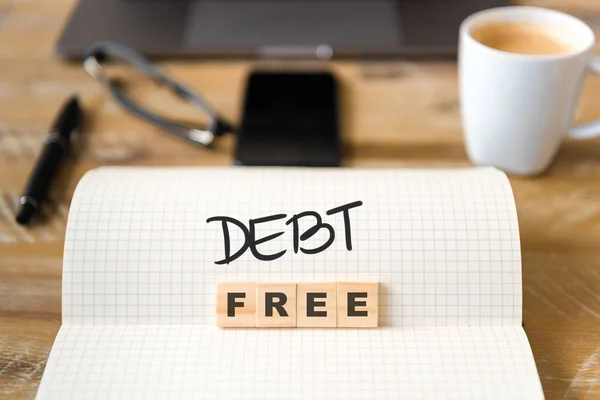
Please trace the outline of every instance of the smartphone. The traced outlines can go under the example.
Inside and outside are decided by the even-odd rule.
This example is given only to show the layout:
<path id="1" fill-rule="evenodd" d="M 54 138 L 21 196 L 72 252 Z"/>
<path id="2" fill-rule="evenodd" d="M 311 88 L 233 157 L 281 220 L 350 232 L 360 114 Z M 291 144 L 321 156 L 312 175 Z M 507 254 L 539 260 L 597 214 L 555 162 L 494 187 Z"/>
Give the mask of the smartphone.
<path id="1" fill-rule="evenodd" d="M 236 164 L 254 166 L 340 166 L 341 155 L 338 120 L 337 84 L 333 74 L 325 72 L 302 73 L 286 72 L 253 72 L 248 77 L 245 94 L 242 121 L 240 126 L 235 154 Z"/>

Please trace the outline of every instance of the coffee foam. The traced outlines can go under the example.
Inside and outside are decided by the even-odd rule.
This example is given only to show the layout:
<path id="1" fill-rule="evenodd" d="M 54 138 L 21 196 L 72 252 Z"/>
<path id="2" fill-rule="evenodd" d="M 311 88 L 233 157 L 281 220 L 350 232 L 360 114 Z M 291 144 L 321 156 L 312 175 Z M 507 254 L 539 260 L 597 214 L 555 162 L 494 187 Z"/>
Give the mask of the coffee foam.
<path id="1" fill-rule="evenodd" d="M 490 21 L 486 23 L 481 23 L 471 28 L 470 33 L 471 37 L 486 46 L 499 50 L 512 53 L 535 55 L 554 55 L 570 53 L 576 51 L 581 43 L 579 36 L 570 29 L 559 24 L 545 22 L 514 20 Z"/>

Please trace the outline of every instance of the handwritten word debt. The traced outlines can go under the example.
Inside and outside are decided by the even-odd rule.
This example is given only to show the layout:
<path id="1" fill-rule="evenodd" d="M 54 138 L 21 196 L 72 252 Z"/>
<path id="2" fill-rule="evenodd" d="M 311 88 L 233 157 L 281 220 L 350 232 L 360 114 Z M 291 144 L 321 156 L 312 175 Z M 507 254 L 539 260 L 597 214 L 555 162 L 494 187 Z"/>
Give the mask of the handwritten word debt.
<path id="1" fill-rule="evenodd" d="M 221 222 L 223 234 L 225 257 L 221 260 L 215 261 L 215 264 L 229 264 L 241 256 L 249 249 L 254 257 L 261 261 L 273 261 L 283 256 L 288 250 L 284 249 L 272 254 L 265 254 L 260 252 L 256 246 L 275 239 L 285 233 L 281 231 L 262 237 L 256 238 L 256 226 L 258 225 L 285 219 L 288 215 L 281 213 L 258 218 L 250 219 L 248 227 L 242 222 L 229 216 L 216 216 L 207 219 L 206 223 Z M 324 222 L 322 217 L 317 211 L 305 211 L 294 215 L 284 223 L 288 225 L 292 224 L 293 240 L 292 245 L 294 253 L 317 254 L 324 251 L 332 245 L 336 237 L 335 230 L 331 224 Z M 362 206 L 363 201 L 357 201 L 327 210 L 325 215 L 343 214 L 345 239 L 345 244 L 348 251 L 352 251 L 352 239 L 350 217 L 350 210 Z M 232 254 L 230 239 L 230 225 L 240 230 L 244 237 L 244 244 Z M 313 248 L 302 248 L 301 244 L 322 230 L 327 232 L 327 239 L 320 246 Z M 305 218 L 311 218 L 315 221 L 313 226 L 301 233 L 299 225 L 299 220 Z"/>
<path id="2" fill-rule="evenodd" d="M 216 311 L 218 326 L 223 328 L 244 327 L 270 328 L 291 327 L 370 328 L 378 326 L 378 282 L 313 282 L 291 283 L 261 282 L 219 282 L 217 286 Z"/>

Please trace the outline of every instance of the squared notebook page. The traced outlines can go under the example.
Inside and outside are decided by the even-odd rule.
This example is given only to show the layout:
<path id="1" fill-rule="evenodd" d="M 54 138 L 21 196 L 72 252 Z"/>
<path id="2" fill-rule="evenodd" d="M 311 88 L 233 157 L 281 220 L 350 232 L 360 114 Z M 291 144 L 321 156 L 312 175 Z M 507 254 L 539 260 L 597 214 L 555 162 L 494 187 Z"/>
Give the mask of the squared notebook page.
<path id="1" fill-rule="evenodd" d="M 520 246 L 514 201 L 506 175 L 492 169 L 441 171 L 312 169 L 192 168 L 101 168 L 85 175 L 78 187 L 71 206 L 65 246 L 63 278 L 63 323 L 40 387 L 38 398 L 101 398 L 100 385 L 110 397 L 171 398 L 393 398 L 410 393 L 408 397 L 503 398 L 507 393 L 499 387 L 513 387 L 525 398 L 542 397 L 539 380 L 521 323 Z M 380 281 L 380 326 L 376 330 L 336 329 L 219 330 L 215 324 L 215 286 L 219 281 L 336 281 L 341 280 Z M 257 225 L 257 238 L 284 231 L 280 237 L 257 247 L 262 254 L 286 253 L 275 261 L 259 261 L 250 251 L 226 265 L 214 264 L 225 256 L 222 224 L 206 220 L 214 216 L 231 216 L 248 225 L 249 219 L 284 213 L 287 218 Z M 328 250 L 312 255 L 292 251 L 292 228 L 284 221 L 303 211 L 316 211 L 335 230 L 335 238 Z M 348 250 L 343 214 L 326 215 L 326 211 L 358 200 L 363 204 L 349 211 L 352 251 Z M 316 248 L 328 239 L 326 228 L 301 244 L 305 248 Z M 231 252 L 244 244 L 240 232 L 231 227 Z M 299 226 L 301 232 L 311 227 L 314 221 L 307 217 Z M 307 390 L 294 391 L 294 382 Z M 328 368 L 314 364 L 320 359 Z"/>

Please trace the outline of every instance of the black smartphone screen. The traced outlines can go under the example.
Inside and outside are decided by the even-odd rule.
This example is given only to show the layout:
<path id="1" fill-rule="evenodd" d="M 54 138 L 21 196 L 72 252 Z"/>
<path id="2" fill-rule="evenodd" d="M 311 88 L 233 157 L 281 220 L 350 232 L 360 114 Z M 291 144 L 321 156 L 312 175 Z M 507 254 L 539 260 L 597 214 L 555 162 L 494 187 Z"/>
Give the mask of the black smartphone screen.
<path id="1" fill-rule="evenodd" d="M 341 157 L 338 122 L 337 85 L 331 73 L 280 73 L 254 72 L 248 78 L 244 103 L 243 115 L 235 155 L 237 164 L 243 165 L 316 166 L 339 166 Z"/>

